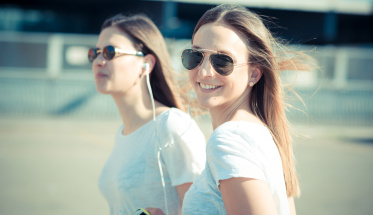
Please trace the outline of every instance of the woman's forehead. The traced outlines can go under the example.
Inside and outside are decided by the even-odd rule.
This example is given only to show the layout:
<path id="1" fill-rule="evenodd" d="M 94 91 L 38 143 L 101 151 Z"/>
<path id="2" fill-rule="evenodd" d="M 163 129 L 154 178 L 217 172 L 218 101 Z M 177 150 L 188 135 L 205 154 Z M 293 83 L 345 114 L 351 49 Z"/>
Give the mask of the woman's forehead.
<path id="1" fill-rule="evenodd" d="M 193 37 L 192 46 L 201 49 L 211 50 L 219 52 L 228 54 L 241 55 L 248 55 L 248 50 L 244 38 L 229 27 L 228 26 L 214 23 L 209 23 L 211 24 L 206 24 L 200 27 Z"/>
<path id="2" fill-rule="evenodd" d="M 99 36 L 98 42 L 98 46 L 100 44 L 105 46 L 106 45 L 113 45 L 119 48 L 127 47 L 131 47 L 133 46 L 133 42 L 129 36 L 118 28 L 114 26 L 111 26 L 102 30 Z"/>

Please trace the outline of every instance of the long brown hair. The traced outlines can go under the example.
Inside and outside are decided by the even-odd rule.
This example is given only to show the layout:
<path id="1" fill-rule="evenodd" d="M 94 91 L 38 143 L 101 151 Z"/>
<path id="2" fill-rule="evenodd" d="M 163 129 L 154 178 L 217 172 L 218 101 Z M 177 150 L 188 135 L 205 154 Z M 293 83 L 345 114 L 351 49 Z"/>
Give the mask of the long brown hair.
<path id="1" fill-rule="evenodd" d="M 118 14 L 104 21 L 100 31 L 108 27 L 115 26 L 129 36 L 132 40 L 136 49 L 144 53 L 144 55 L 151 54 L 156 58 L 156 62 L 154 66 L 153 70 L 150 74 L 150 83 L 152 88 L 154 99 L 169 107 L 175 107 L 185 111 L 184 103 L 186 97 L 176 83 L 174 79 L 173 71 L 170 60 L 170 56 L 164 39 L 161 33 L 154 23 L 144 14 L 138 14 L 130 16 L 126 16 L 121 14 Z"/>
<path id="2" fill-rule="evenodd" d="M 199 20 L 194 30 L 192 41 L 194 36 L 201 26 L 210 23 L 218 23 L 229 26 L 230 28 L 244 36 L 247 41 L 247 47 L 249 51 L 249 62 L 260 67 L 263 73 L 259 81 L 254 85 L 250 94 L 249 103 L 253 112 L 269 129 L 281 156 L 285 182 L 288 196 L 299 196 L 300 191 L 294 162 L 293 150 L 289 131 L 289 124 L 285 112 L 284 92 L 278 72 L 285 70 L 306 70 L 310 69 L 306 62 L 311 58 L 301 53 L 292 53 L 291 57 L 286 57 L 285 52 L 285 48 L 278 43 L 264 24 L 262 19 L 256 14 L 241 6 L 227 4 L 223 4 L 207 11 Z"/>

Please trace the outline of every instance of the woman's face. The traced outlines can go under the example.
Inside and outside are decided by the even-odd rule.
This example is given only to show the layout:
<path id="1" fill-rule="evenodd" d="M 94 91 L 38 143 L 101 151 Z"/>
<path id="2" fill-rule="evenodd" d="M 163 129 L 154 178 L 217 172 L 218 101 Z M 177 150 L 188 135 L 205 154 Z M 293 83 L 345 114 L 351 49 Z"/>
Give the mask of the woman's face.
<path id="1" fill-rule="evenodd" d="M 249 69 L 249 65 L 239 66 L 235 67 L 232 73 L 227 76 L 223 76 L 216 73 L 209 60 L 210 52 L 205 52 L 203 62 L 197 67 L 189 72 L 191 83 L 196 94 L 199 103 L 202 107 L 210 109 L 217 108 L 226 108 L 233 107 L 243 99 L 248 99 L 248 86 L 250 74 Z M 248 63 L 248 59 L 249 59 L 247 47 L 242 37 L 227 27 L 220 24 L 208 24 L 201 26 L 194 36 L 192 49 L 205 49 L 226 54 L 233 58 L 234 64 L 241 64 Z"/>
<path id="2" fill-rule="evenodd" d="M 104 58 L 102 53 L 100 53 L 93 62 L 92 68 L 95 80 L 97 91 L 103 94 L 109 94 L 113 95 L 116 94 L 123 95 L 136 90 L 140 84 L 140 73 L 142 69 L 143 61 L 142 57 L 131 55 L 122 55 L 115 57 L 109 61 Z M 100 34 L 98 40 L 96 47 L 102 50 L 109 45 L 120 49 L 124 51 L 136 51 L 128 35 L 121 31 L 116 27 L 112 26 L 104 29 Z"/>

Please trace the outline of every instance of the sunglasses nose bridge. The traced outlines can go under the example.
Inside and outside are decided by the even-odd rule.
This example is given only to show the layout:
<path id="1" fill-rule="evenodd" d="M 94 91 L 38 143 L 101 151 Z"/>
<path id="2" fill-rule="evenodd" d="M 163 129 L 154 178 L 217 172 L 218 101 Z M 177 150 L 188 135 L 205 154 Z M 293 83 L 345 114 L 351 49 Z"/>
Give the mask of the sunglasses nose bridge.
<path id="1" fill-rule="evenodd" d="M 210 56 L 212 56 L 208 54 L 204 54 L 204 57 L 202 61 L 199 66 L 199 73 L 201 77 L 210 77 L 214 76 L 214 69 L 211 63 Z"/>
<path id="2" fill-rule="evenodd" d="M 101 60 L 105 60 L 103 61 L 107 60 L 104 55 L 105 50 L 99 50 L 97 53 L 97 57 L 95 57 L 100 59 Z"/>
<path id="3" fill-rule="evenodd" d="M 97 64 L 102 65 L 106 63 L 107 59 L 104 58 L 103 51 L 101 50 L 97 50 L 96 55 L 96 56 L 92 62 L 92 63 L 96 63 Z"/>

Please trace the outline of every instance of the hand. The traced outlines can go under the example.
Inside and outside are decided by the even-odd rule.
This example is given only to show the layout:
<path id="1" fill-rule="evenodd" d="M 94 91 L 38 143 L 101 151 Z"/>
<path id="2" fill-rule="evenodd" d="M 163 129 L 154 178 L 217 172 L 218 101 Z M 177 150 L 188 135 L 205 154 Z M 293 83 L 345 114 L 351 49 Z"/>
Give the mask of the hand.
<path id="1" fill-rule="evenodd" d="M 165 214 L 161 209 L 157 208 L 146 208 L 147 211 L 152 215 L 165 215 Z"/>

